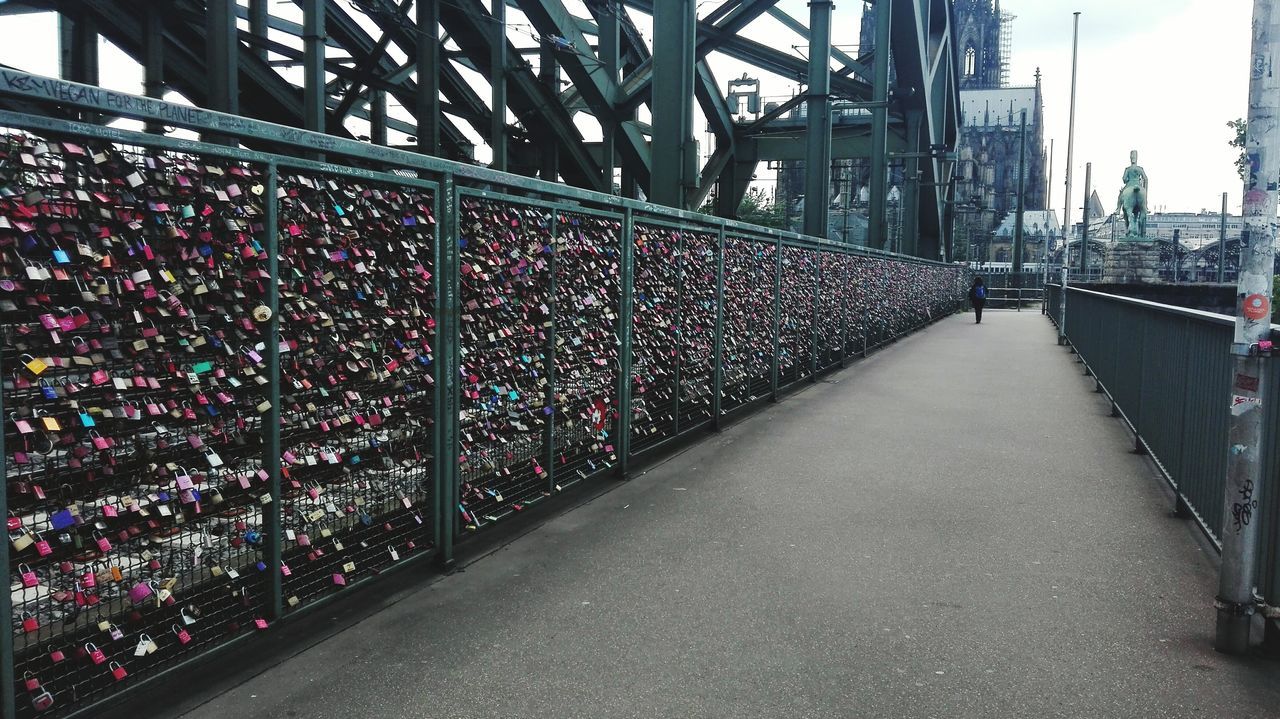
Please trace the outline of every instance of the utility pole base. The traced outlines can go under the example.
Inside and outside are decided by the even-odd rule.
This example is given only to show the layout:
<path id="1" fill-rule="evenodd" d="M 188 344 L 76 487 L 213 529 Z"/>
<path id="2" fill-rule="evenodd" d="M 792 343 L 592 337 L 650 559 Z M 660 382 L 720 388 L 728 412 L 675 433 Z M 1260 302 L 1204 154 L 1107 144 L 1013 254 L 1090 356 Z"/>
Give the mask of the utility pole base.
<path id="1" fill-rule="evenodd" d="M 1251 605 L 1242 605 L 1220 601 L 1216 602 L 1217 610 L 1215 649 L 1219 652 L 1231 655 L 1242 655 L 1248 653 L 1250 646 L 1250 639 L 1254 609 Z"/>

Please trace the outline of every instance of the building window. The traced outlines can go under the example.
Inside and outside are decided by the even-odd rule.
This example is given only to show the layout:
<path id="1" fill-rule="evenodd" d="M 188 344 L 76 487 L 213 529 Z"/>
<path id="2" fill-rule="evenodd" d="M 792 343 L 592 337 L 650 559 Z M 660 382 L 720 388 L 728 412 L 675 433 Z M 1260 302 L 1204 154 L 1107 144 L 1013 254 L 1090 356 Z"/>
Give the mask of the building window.
<path id="1" fill-rule="evenodd" d="M 976 50 L 971 46 L 965 51 L 964 70 L 964 77 L 973 77 L 976 73 Z"/>

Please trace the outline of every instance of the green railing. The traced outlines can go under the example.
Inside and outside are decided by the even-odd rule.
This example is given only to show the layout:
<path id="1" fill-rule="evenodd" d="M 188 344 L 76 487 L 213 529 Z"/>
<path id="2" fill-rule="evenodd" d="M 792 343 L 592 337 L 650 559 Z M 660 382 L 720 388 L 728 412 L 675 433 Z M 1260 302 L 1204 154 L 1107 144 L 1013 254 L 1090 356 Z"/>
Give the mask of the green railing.
<path id="1" fill-rule="evenodd" d="M 14 588 L 0 599 L 13 631 L 0 633 L 0 694 L 6 718 L 79 713 L 149 681 L 178 679 L 194 658 L 271 633 L 276 624 L 403 566 L 450 565 L 456 541 L 539 505 L 586 478 L 623 476 L 636 457 L 708 429 L 957 309 L 969 279 L 963 268 L 841 245 L 338 138 L 0 69 L 0 92 L 36 104 L 155 121 L 275 151 L 210 144 L 28 114 L 0 111 L 0 356 L 3 484 L 0 509 L 10 522 L 0 561 Z"/>
<path id="2" fill-rule="evenodd" d="M 1045 302 L 1044 311 L 1048 316 L 1055 326 L 1060 327 L 1062 322 L 1063 298 L 1062 285 L 1054 283 L 1047 283 L 1045 286 Z"/>
<path id="3" fill-rule="evenodd" d="M 1235 329 L 1232 317 L 1070 287 L 1066 291 L 1066 337 L 1103 393 L 1112 401 L 1114 413 L 1123 418 L 1135 434 L 1135 450 L 1150 454 L 1175 496 L 1175 514 L 1194 519 L 1216 546 L 1225 521 L 1242 521 L 1238 517 L 1224 518 L 1231 370 L 1230 350 Z M 1276 520 L 1280 506 L 1280 464 L 1275 429 L 1280 415 L 1274 402 L 1267 407 L 1268 444 L 1265 450 L 1265 475 L 1268 481 L 1262 492 L 1263 549 L 1259 565 L 1259 589 L 1272 603 L 1280 594 L 1280 537 Z M 1061 287 L 1050 286 L 1051 317 L 1061 317 Z M 1274 362 L 1269 381 L 1280 382 Z"/>

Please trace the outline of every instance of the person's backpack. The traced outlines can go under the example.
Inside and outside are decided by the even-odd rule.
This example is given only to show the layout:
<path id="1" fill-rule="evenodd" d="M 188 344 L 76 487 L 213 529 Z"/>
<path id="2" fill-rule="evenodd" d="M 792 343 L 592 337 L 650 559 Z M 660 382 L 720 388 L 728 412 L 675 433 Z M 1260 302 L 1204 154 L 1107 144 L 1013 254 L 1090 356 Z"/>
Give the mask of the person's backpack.
<path id="1" fill-rule="evenodd" d="M 985 286 L 981 285 L 977 285 L 974 290 L 975 298 L 978 299 L 985 299 Z"/>

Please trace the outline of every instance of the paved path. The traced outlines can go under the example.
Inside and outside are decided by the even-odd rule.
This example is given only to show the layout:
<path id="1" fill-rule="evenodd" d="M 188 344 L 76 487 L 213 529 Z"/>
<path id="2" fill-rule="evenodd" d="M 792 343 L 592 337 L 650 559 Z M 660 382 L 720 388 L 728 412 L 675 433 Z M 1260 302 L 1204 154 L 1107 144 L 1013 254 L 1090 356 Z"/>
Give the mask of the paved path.
<path id="1" fill-rule="evenodd" d="M 1130 441 L 1039 312 L 990 312 L 979 327 L 966 314 L 949 319 L 728 429 L 467 566 L 466 571 L 404 592 L 395 603 L 197 708 L 190 719 L 254 718 L 442 717 L 1266 717 L 1280 713 L 1280 673 L 1274 663 L 1228 660 L 1211 650 L 1215 569 L 1189 524 L 1168 517 L 1171 502 L 1142 458 L 1129 453 Z"/>

